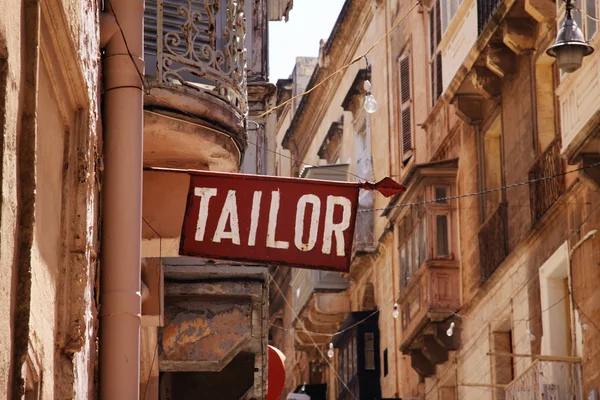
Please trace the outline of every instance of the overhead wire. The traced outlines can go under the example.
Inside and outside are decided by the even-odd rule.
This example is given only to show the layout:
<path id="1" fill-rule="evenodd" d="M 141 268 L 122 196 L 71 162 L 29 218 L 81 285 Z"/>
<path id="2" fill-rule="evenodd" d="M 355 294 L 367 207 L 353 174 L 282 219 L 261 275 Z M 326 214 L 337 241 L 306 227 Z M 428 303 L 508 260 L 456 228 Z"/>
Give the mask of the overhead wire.
<path id="1" fill-rule="evenodd" d="M 582 166 L 555 174 L 547 176 L 528 180 L 495 188 L 464 194 L 438 198 L 431 200 L 425 200 L 417 202 L 396 204 L 396 205 L 378 208 L 366 209 L 358 210 L 358 212 L 385 211 L 391 209 L 403 207 L 417 206 L 445 201 L 453 200 L 482 195 L 495 192 L 527 185 L 552 179 L 587 169 L 600 166 L 600 161 L 592 164 Z"/>
<path id="2" fill-rule="evenodd" d="M 397 204 L 389 207 L 366 209 L 358 210 L 362 212 L 382 211 L 394 208 L 416 206 L 438 202 L 472 197 L 540 182 L 586 169 L 600 166 L 600 162 L 545 177 L 534 179 L 500 187 L 471 193 L 417 202 Z M 296 95 L 276 106 L 271 108 L 256 117 L 262 118 L 300 97 L 307 95 L 330 79 L 344 71 L 352 65 L 364 58 L 382 41 L 403 22 L 406 17 L 422 2 L 419 0 L 382 36 L 362 54 L 326 77 L 309 89 Z M 149 93 L 147 81 L 139 69 L 129 48 L 125 35 L 112 6 L 111 0 L 107 1 L 123 40 L 130 59 L 137 72 L 142 84 L 142 88 L 147 95 L 158 98 Z M 317 332 L 311 332 L 307 330 L 301 320 L 299 320 L 305 333 L 308 333 L 314 345 L 328 363 L 327 359 L 310 335 L 320 335 L 333 336 L 342 334 L 352 329 L 394 302 L 394 300 L 375 310 L 366 317 L 347 328 L 330 335 Z M 309 163 L 303 162 L 259 144 L 246 140 L 246 142 L 293 161 L 298 161 L 304 165 L 317 167 Z M 572 300 L 583 316 L 600 332 L 600 327 L 579 307 L 572 295 Z M 270 280 L 274 283 L 280 294 L 295 315 L 295 312 L 281 291 L 276 281 L 270 275 Z M 168 101 L 174 109 L 197 120 L 197 116 L 180 109 Z M 220 134 L 228 134 L 210 126 L 202 125 L 207 130 Z M 369 180 L 344 170 L 336 170 L 365 181 Z M 353 397 L 353 395 L 341 377 L 332 369 L 342 383 Z M 596 21 L 600 21 L 577 7 L 576 9 Z M 462 318 L 473 318 L 453 312 L 452 315 Z M 547 310 L 562 302 L 563 298 L 542 312 Z M 511 320 L 514 322 L 529 321 L 533 318 L 524 320 Z M 271 324 L 272 326 L 286 330 L 286 328 Z M 483 322 L 489 322 L 496 319 L 490 319 Z M 158 234 L 152 227 L 148 224 L 153 231 Z M 259 126 L 257 122 L 249 120 L 254 123 Z M 511 317 L 507 317 L 500 320 L 505 320 Z M 164 101 L 163 97 L 159 98 Z"/>
<path id="3" fill-rule="evenodd" d="M 419 0 L 383 35 L 374 43 L 366 51 L 324 78 L 324 79 L 320 81 L 308 89 L 267 110 L 258 116 L 259 119 L 275 111 L 296 99 L 307 95 L 335 76 L 341 73 L 357 62 L 364 58 L 366 59 L 367 55 L 380 43 L 396 29 L 408 16 L 414 9 L 423 2 Z"/>
<path id="4" fill-rule="evenodd" d="M 311 335 L 308 335 L 317 350 L 328 365 L 331 372 L 335 375 L 345 388 L 350 396 L 355 400 L 357 400 L 356 398 L 346 383 L 340 376 L 337 371 L 330 362 L 319 346 L 316 342 Z M 284 301 L 286 305 L 290 308 L 295 319 L 299 321 L 304 331 L 308 332 L 302 320 L 298 318 L 298 315 L 293 308 L 283 293 L 276 280 L 269 274 L 270 282 L 273 282 L 280 295 Z"/>

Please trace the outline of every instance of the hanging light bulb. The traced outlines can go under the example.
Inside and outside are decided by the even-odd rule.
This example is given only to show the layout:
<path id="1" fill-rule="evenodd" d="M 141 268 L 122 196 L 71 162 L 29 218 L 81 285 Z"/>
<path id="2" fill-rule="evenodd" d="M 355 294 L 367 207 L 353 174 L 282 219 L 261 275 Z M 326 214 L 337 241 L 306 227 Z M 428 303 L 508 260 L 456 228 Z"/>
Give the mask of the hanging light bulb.
<path id="1" fill-rule="evenodd" d="M 330 343 L 329 345 L 329 349 L 327 353 L 327 354 L 329 358 L 333 358 L 334 354 L 333 345 L 333 343 Z"/>
<path id="2" fill-rule="evenodd" d="M 399 315 L 399 308 L 398 303 L 394 303 L 393 316 L 393 318 L 397 319 Z"/>
<path id="3" fill-rule="evenodd" d="M 453 335 L 453 330 L 455 326 L 455 323 L 453 322 L 452 321 L 449 327 L 446 332 L 447 336 L 450 337 Z"/>
<path id="4" fill-rule="evenodd" d="M 579 320 L 578 321 L 584 331 L 587 331 L 589 327 L 586 323 L 584 323 L 579 317 Z"/>
<path id="5" fill-rule="evenodd" d="M 526 331 L 530 338 L 530 342 L 531 340 L 532 342 L 536 340 L 535 334 L 534 336 L 528 327 L 527 326 Z"/>
<path id="6" fill-rule="evenodd" d="M 377 103 L 371 91 L 371 84 L 369 80 L 365 80 L 364 83 L 364 88 L 366 92 L 366 94 L 364 102 L 364 107 L 365 111 L 371 114 L 375 112 L 377 109 Z"/>

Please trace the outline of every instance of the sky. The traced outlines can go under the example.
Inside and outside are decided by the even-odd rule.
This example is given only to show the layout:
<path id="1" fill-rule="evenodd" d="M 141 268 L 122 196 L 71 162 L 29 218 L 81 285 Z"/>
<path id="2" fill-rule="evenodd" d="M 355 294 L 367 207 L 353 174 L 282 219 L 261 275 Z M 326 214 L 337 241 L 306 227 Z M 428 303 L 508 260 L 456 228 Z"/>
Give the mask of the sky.
<path id="1" fill-rule="evenodd" d="M 343 4 L 345 0 L 294 0 L 293 7 L 289 15 L 289 22 L 279 21 L 269 23 L 269 48 L 270 82 L 274 83 L 279 79 L 288 78 L 294 68 L 296 56 L 318 56 L 319 48 L 319 41 L 323 39 L 327 40 L 336 21 Z"/>

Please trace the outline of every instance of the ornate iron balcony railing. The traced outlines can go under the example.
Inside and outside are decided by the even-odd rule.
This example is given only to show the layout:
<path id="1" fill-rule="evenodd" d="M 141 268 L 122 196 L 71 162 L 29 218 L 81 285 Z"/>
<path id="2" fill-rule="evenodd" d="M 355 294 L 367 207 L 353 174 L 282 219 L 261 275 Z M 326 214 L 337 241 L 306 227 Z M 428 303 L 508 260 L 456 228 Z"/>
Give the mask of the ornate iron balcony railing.
<path id="1" fill-rule="evenodd" d="M 559 399 L 582 400 L 581 377 L 581 363 L 575 359 L 565 361 L 569 357 L 558 357 L 554 360 L 550 357 L 544 357 L 534 361 L 532 365 L 528 368 L 514 380 L 505 387 L 505 396 L 506 400 L 540 400 Z"/>
<path id="2" fill-rule="evenodd" d="M 244 12 L 244 0 L 145 0 L 144 28 L 146 77 L 150 82 L 150 87 L 167 87 L 177 90 L 203 92 L 217 97 L 233 107 L 244 116 L 247 110 L 245 33 L 246 29 L 246 20 Z"/>
<path id="3" fill-rule="evenodd" d="M 481 33 L 491 19 L 502 0 L 477 0 L 478 25 L 478 34 L 482 34 Z"/>
<path id="4" fill-rule="evenodd" d="M 507 208 L 505 203 L 500 203 L 496 211 L 481 225 L 478 236 L 480 257 L 481 283 L 484 283 L 493 273 L 507 255 L 506 225 L 507 223 Z"/>
<path id="5" fill-rule="evenodd" d="M 543 180 L 530 184 L 530 200 L 532 224 L 538 221 L 544 214 L 556 201 L 564 191 L 565 187 L 564 176 L 561 175 L 550 179 Z M 563 172 L 563 161 L 560 154 L 561 143 L 559 139 L 555 139 L 538 158 L 533 165 L 529 172 L 529 179 L 532 180 L 553 176 Z"/>

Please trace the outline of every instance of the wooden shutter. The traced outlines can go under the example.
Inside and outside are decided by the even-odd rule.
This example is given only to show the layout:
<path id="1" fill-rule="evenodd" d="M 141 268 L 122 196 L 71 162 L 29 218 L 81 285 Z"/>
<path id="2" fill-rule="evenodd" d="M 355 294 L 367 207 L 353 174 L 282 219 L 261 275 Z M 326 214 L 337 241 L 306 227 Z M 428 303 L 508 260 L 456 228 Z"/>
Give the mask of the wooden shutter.
<path id="1" fill-rule="evenodd" d="M 412 102 L 411 65 L 410 52 L 406 49 L 398 60 L 399 76 L 399 89 L 400 111 L 400 121 L 401 147 L 402 159 L 404 161 L 411 156 L 413 147 L 412 142 Z"/>
<path id="2" fill-rule="evenodd" d="M 440 2 L 438 0 L 434 5 L 430 11 L 429 17 L 430 29 L 429 27 L 430 35 L 430 48 L 431 52 L 430 56 L 431 68 L 431 82 L 432 104 L 434 104 L 443 92 L 442 69 L 442 60 L 441 53 L 438 47 L 442 37 L 441 15 Z"/>

